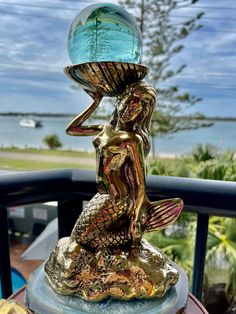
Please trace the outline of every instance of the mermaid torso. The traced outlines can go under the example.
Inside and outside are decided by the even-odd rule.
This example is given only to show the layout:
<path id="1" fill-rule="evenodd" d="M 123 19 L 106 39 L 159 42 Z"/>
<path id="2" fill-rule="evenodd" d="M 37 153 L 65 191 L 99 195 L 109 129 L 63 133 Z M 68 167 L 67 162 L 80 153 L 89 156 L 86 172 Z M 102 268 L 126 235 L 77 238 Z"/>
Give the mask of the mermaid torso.
<path id="1" fill-rule="evenodd" d="M 96 149 L 97 167 L 97 177 L 98 189 L 100 193 L 107 193 L 115 197 L 121 197 L 129 195 L 135 188 L 134 168 L 130 148 L 130 141 L 134 142 L 141 141 L 140 137 L 130 132 L 122 131 L 115 131 L 110 124 L 104 126 L 103 130 L 94 138 L 93 143 Z"/>

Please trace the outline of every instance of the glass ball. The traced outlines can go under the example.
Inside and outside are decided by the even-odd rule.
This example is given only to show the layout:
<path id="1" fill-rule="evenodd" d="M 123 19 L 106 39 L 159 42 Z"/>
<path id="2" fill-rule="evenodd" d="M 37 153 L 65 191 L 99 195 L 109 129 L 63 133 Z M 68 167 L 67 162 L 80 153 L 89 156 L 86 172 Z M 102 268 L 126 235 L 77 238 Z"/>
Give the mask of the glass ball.
<path id="1" fill-rule="evenodd" d="M 70 58 L 73 64 L 79 64 L 87 62 L 97 62 L 106 61 L 115 62 L 140 63 L 142 51 L 142 44 L 141 33 L 133 17 L 121 7 L 117 5 L 109 3 L 99 3 L 87 7 L 79 13 L 72 23 L 68 38 L 68 50 Z"/>

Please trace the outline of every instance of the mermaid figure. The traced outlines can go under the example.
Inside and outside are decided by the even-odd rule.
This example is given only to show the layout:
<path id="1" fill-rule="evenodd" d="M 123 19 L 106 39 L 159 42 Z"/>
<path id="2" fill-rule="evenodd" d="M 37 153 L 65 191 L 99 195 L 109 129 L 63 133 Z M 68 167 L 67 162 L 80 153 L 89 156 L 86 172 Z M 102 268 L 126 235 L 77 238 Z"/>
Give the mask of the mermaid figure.
<path id="1" fill-rule="evenodd" d="M 150 202 L 146 196 L 145 185 L 146 170 L 144 161 L 150 150 L 150 144 L 148 136 L 148 131 L 155 104 L 156 93 L 152 86 L 142 81 L 129 86 L 117 101 L 111 122 L 105 125 L 99 125 L 83 126 L 83 123 L 97 107 L 100 102 L 100 95 L 96 95 L 94 103 L 84 112 L 75 118 L 67 128 L 67 134 L 81 136 L 95 135 L 93 142 L 96 149 L 97 159 L 97 180 L 99 193 L 90 201 L 79 217 L 71 234 L 71 238 L 81 244 L 91 248 L 98 249 L 102 247 L 123 245 L 127 244 L 136 245 L 141 239 L 143 232 L 161 229 L 174 222 L 177 218 L 183 205 L 181 199 L 176 199 L 154 202 Z"/>
<path id="2" fill-rule="evenodd" d="M 78 136 L 94 136 L 93 143 L 96 150 L 98 192 L 88 203 L 78 218 L 69 238 L 60 239 L 45 268 L 50 282 L 55 289 L 61 293 L 79 295 L 88 300 L 99 300 L 109 296 L 121 298 L 161 296 L 171 286 L 175 284 L 178 279 L 177 271 L 172 267 L 167 258 L 162 252 L 156 250 L 156 257 L 152 250 L 142 239 L 143 233 L 162 229 L 173 223 L 179 215 L 183 206 L 182 200 L 177 198 L 152 202 L 147 198 L 145 185 L 146 175 L 145 159 L 150 151 L 150 144 L 148 136 L 149 128 L 156 101 L 156 91 L 150 84 L 140 81 L 128 85 L 125 90 L 117 99 L 114 111 L 110 122 L 103 125 L 84 125 L 84 123 L 91 115 L 100 103 L 102 96 L 98 93 L 93 95 L 94 102 L 82 113 L 77 116 L 69 125 L 66 130 L 69 135 Z M 112 273 L 113 279 L 118 277 L 124 269 L 133 271 L 132 264 L 138 264 L 134 257 L 138 260 L 143 258 L 144 251 L 147 255 L 146 259 L 150 259 L 149 266 L 138 266 L 146 281 L 150 280 L 150 267 L 158 267 L 159 275 L 153 285 L 152 291 L 140 292 L 140 287 L 133 291 L 132 283 L 129 290 L 122 288 L 119 280 L 113 282 L 113 287 L 107 283 L 107 276 Z M 99 281 L 99 288 L 94 288 L 93 283 L 84 287 L 85 277 L 81 263 L 90 267 L 88 272 L 91 280 Z M 130 281 L 135 280 L 132 276 L 128 276 Z M 91 292 L 91 284 L 95 292 Z M 78 291 L 83 285 L 82 292 Z M 145 277 L 149 272 L 149 279 Z M 121 296 L 117 289 L 122 291 Z M 96 278 L 92 277 L 91 272 Z"/>

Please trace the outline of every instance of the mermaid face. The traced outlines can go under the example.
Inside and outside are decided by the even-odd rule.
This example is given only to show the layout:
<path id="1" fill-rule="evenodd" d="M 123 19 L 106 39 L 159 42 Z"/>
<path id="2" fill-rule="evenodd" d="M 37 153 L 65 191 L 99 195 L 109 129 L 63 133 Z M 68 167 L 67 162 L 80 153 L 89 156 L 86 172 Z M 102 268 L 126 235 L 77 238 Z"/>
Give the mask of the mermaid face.
<path id="1" fill-rule="evenodd" d="M 139 115 L 142 111 L 143 107 L 140 95 L 135 93 L 131 95 L 128 95 L 121 100 L 118 104 L 117 110 L 118 108 L 118 114 L 119 120 L 123 123 L 127 123 L 135 120 Z"/>

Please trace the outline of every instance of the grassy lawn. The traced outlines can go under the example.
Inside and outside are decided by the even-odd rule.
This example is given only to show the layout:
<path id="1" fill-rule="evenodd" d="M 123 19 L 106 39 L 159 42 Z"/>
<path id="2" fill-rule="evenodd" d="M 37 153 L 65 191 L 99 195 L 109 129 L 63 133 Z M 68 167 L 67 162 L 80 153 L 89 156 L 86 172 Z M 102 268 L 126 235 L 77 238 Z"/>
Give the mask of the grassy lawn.
<path id="1" fill-rule="evenodd" d="M 90 165 L 82 165 L 76 164 L 62 163 L 54 162 L 56 163 L 51 162 L 37 161 L 33 161 L 17 159 L 12 159 L 0 158 L 0 169 L 9 170 L 25 171 L 42 170 L 57 169 L 70 168 L 91 169 L 95 169 L 95 167 Z"/>
<path id="2" fill-rule="evenodd" d="M 57 162 L 41 160 L 34 160 L 25 160 L 21 157 L 15 159 L 0 157 L 0 169 L 9 170 L 25 171 L 57 169 L 70 168 L 91 169 L 95 169 L 95 166 L 91 165 L 91 161 L 86 165 L 84 162 L 80 164 L 78 161 L 78 164 L 62 161 L 64 162 Z M 0 148 L 0 152 L 4 152 L 15 153 L 16 157 L 18 153 L 31 154 L 35 154 L 47 156 L 64 157 L 73 157 L 78 159 L 81 158 L 91 160 L 91 159 L 95 160 L 95 153 L 93 152 L 74 151 L 54 150 L 41 149 L 31 148 L 22 148 L 11 147 L 7 148 Z"/>
<path id="3" fill-rule="evenodd" d="M 0 152 L 8 152 L 17 154 L 18 153 L 31 154 L 35 154 L 47 156 L 52 156 L 61 157 L 59 156 L 70 157 L 78 158 L 88 159 L 88 165 L 84 162 L 80 164 L 78 160 L 78 164 L 66 162 L 65 161 L 61 162 L 53 162 L 38 160 L 40 161 L 32 160 L 25 160 L 20 157 L 15 159 L 0 157 L 0 168 L 5 169 L 21 171 L 42 170 L 54 169 L 69 168 L 95 169 L 95 166 L 91 165 L 91 159 L 95 161 L 95 152 L 74 151 L 41 149 L 31 148 L 22 148 L 10 147 L 8 148 L 0 148 Z M 166 167 L 173 169 L 177 169 L 182 167 L 186 161 L 181 158 L 157 158 L 160 164 Z M 148 167 L 153 160 L 150 156 L 147 161 Z"/>
<path id="4" fill-rule="evenodd" d="M 95 158 L 95 152 L 74 151 L 66 150 L 50 150 L 46 149 L 28 148 L 24 148 L 9 147 L 5 148 L 0 148 L 0 151 L 5 152 L 23 153 L 36 154 L 48 155 L 53 156 L 51 155 L 60 156 L 74 157 L 89 158 Z"/>

